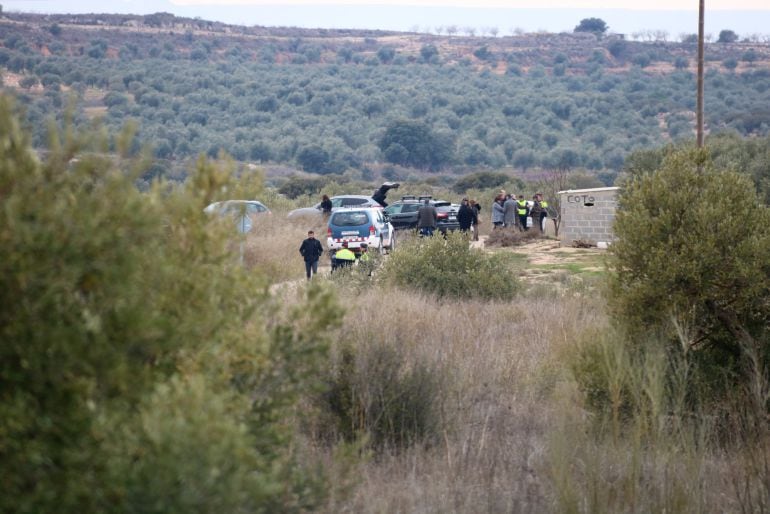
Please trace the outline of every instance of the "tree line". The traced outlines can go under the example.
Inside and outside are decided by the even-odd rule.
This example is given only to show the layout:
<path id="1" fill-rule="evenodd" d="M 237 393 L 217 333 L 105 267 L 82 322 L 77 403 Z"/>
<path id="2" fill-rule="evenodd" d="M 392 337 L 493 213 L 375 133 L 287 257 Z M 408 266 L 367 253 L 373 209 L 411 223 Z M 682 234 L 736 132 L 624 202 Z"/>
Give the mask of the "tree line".
<path id="1" fill-rule="evenodd" d="M 692 137 L 695 81 L 687 61 L 675 63 L 670 73 L 650 72 L 650 64 L 670 57 L 665 49 L 651 46 L 642 54 L 631 43 L 618 39 L 603 41 L 604 51 L 596 50 L 586 57 L 558 51 L 546 61 L 531 65 L 525 57 L 507 56 L 501 70 L 499 50 L 481 44 L 465 59 L 451 60 L 427 40 L 413 56 L 370 38 L 350 45 L 300 38 L 262 41 L 258 51 L 240 49 L 229 40 L 184 33 L 159 39 L 106 31 L 74 44 L 51 25 L 41 33 L 24 26 L 8 31 L 0 48 L 0 65 L 19 79 L 10 85 L 25 108 L 36 147 L 47 137 L 46 119 L 56 112 L 60 119 L 71 96 L 75 96 L 75 117 L 79 124 L 100 116 L 110 130 L 118 130 L 128 119 L 138 122 L 140 143 L 150 143 L 158 163 L 151 173 L 175 175 L 186 161 L 202 153 L 212 157 L 223 151 L 242 162 L 286 164 L 312 173 L 335 174 L 383 163 L 430 171 L 512 167 L 525 172 L 534 168 L 579 168 L 617 174 L 629 152 Z M 740 74 L 731 63 L 710 68 L 706 84 L 707 122 L 712 133 L 727 131 L 745 135 L 765 135 L 770 127 L 770 71 L 755 65 L 757 55 L 742 57 Z M 620 61 L 632 64 L 623 74 L 607 71 Z"/>

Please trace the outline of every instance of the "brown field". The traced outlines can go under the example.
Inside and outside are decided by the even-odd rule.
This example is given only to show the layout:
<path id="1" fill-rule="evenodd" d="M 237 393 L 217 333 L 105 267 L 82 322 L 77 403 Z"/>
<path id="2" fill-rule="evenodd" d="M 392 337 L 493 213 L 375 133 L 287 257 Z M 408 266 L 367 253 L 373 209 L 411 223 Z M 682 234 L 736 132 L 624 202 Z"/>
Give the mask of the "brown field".
<path id="1" fill-rule="evenodd" d="M 691 422 L 677 411 L 637 413 L 621 431 L 611 431 L 586 406 L 570 369 L 577 348 L 611 330 L 601 292 L 605 250 L 562 248 L 552 239 L 543 239 L 519 247 L 488 250 L 509 252 L 519 265 L 526 291 L 511 302 L 435 298 L 378 284 L 363 289 L 325 278 L 325 272 L 319 279 L 335 289 L 346 312 L 342 328 L 333 336 L 339 345 L 353 345 L 363 364 L 378 346 L 393 348 L 403 359 L 403 370 L 422 365 L 444 380 L 435 399 L 441 430 L 437 439 L 400 450 L 393 448 L 357 457 L 346 472 L 333 463 L 332 448 L 308 435 L 309 458 L 327 461 L 337 486 L 322 511 L 353 513 L 414 512 L 423 513 L 583 512 L 767 512 L 770 471 L 763 463 L 770 461 L 770 433 L 765 424 L 755 432 L 750 446 L 740 442 L 740 436 L 726 445 L 714 444 L 709 426 Z M 304 236 L 305 224 L 287 227 L 276 218 L 258 230 L 273 235 L 267 248 L 259 248 L 257 233 L 249 242 L 253 265 L 281 271 L 286 282 L 273 290 L 290 306 L 304 289 L 303 267 L 296 248 Z M 623 373 L 638 373 L 640 393 L 656 398 L 660 366 L 652 360 L 638 371 L 620 364 Z M 627 362 L 608 345 L 607 362 Z M 275 254 L 284 256 L 280 263 L 270 261 Z"/>

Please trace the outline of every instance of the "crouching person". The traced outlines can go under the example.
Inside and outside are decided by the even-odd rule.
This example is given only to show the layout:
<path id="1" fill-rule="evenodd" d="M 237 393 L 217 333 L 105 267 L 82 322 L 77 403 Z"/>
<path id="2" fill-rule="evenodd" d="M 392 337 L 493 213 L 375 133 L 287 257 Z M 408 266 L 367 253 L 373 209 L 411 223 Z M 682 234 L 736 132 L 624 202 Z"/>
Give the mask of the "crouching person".
<path id="1" fill-rule="evenodd" d="M 359 266 L 362 266 L 367 273 L 368 276 L 371 276 L 374 266 L 374 264 L 368 251 L 368 246 L 366 243 L 362 243 L 361 248 L 361 252 L 359 256 Z"/>
<path id="2" fill-rule="evenodd" d="M 347 242 L 342 242 L 342 248 L 336 251 L 336 252 L 332 258 L 333 265 L 333 269 L 343 268 L 352 266 L 356 259 L 355 253 L 350 250 Z"/>

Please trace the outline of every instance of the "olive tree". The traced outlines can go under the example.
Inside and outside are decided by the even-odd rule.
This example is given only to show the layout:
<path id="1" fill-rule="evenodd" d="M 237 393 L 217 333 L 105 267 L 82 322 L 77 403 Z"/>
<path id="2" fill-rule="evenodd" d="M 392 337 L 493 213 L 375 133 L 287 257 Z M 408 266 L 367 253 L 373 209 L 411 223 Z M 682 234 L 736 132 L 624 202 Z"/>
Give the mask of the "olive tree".
<path id="1" fill-rule="evenodd" d="M 768 341 L 766 332 L 770 317 L 770 265 L 767 256 L 770 251 L 770 210 L 760 202 L 750 178 L 740 173 L 714 169 L 703 150 L 683 150 L 667 155 L 658 171 L 635 176 L 626 186 L 620 198 L 615 225 L 617 240 L 611 247 L 610 305 L 618 321 L 634 335 L 661 334 L 722 373 L 737 370 L 731 365 L 737 363 L 746 349 L 766 354 Z"/>
<path id="2" fill-rule="evenodd" d="M 4 194 L 0 219 L 0 512 L 279 512 L 311 510 L 323 495 L 322 476 L 310 471 L 295 455 L 290 417 L 301 394 L 320 386 L 320 366 L 328 346 L 327 335 L 342 314 L 328 291 L 312 287 L 292 312 L 281 311 L 266 292 L 267 278 L 258 271 L 243 269 L 232 251 L 233 227 L 229 219 L 209 220 L 202 209 L 228 186 L 228 169 L 201 160 L 185 186 L 157 185 L 148 193 L 140 193 L 134 184 L 151 162 L 130 158 L 131 132 L 112 138 L 96 135 L 55 134 L 44 161 L 33 153 L 8 98 L 0 96 L 0 188 Z M 106 153 L 112 145 L 118 154 Z"/>

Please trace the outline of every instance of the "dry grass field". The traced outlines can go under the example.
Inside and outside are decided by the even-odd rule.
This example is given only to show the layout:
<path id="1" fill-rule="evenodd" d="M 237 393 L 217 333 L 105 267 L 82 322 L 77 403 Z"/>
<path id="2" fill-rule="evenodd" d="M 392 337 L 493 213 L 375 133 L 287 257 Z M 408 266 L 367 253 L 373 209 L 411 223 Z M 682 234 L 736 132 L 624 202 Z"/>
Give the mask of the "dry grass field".
<path id="1" fill-rule="evenodd" d="M 366 378 L 359 395 L 371 394 L 385 377 L 377 361 L 386 347 L 398 362 L 394 377 L 419 369 L 435 379 L 435 389 L 425 392 L 437 430 L 435 436 L 405 447 L 386 447 L 361 453 L 335 478 L 339 489 L 332 492 L 324 511 L 359 513 L 412 512 L 426 513 L 579 512 L 770 512 L 770 432 L 767 420 L 733 414 L 743 420 L 727 438 L 713 429 L 706 418 L 691 418 L 683 411 L 661 409 L 658 402 L 665 387 L 659 362 L 652 358 L 642 363 L 632 363 L 611 344 L 602 344 L 599 366 L 635 377 L 639 395 L 649 399 L 650 411 L 632 413 L 620 429 L 612 430 L 607 421 L 588 409 L 572 373 L 571 363 L 581 345 L 613 339 L 602 293 L 605 251 L 593 249 L 560 248 L 554 240 L 546 238 L 509 248 L 485 248 L 489 252 L 508 252 L 524 290 L 511 302 L 457 298 L 439 299 L 372 280 L 369 285 L 330 278 L 324 268 L 317 280 L 334 289 L 346 313 L 335 339 L 334 356 L 346 348 L 354 348 L 356 373 Z M 304 290 L 303 266 L 297 250 L 309 226 L 305 223 L 286 224 L 284 215 L 276 214 L 258 225 L 247 240 L 247 265 L 269 271 L 272 280 L 293 286 L 274 289 L 285 305 L 292 305 Z M 305 437 L 310 457 L 329 463 L 329 470 L 337 470 L 334 447 L 310 430 Z M 312 406 L 299 417 L 303 425 L 314 418 Z"/>

